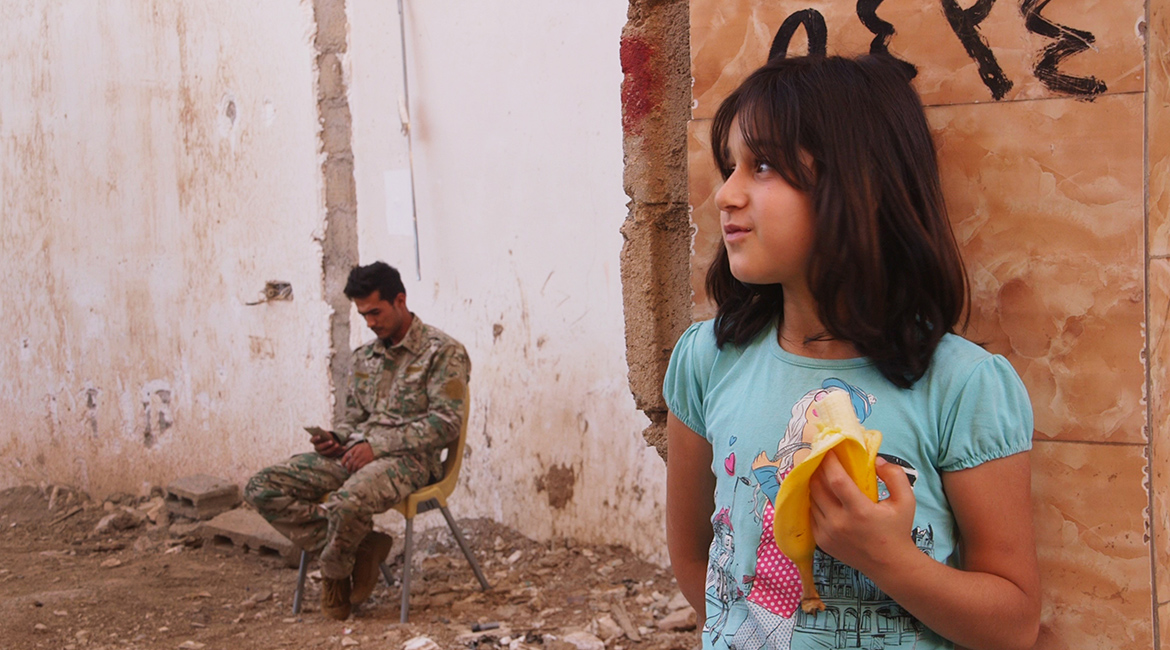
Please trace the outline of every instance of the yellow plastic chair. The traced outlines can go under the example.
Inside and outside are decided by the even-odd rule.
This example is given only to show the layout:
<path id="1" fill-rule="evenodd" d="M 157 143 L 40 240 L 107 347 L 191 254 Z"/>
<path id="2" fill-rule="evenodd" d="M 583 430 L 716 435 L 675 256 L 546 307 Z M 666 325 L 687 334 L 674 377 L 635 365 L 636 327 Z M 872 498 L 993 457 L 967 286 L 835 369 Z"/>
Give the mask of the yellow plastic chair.
<path id="1" fill-rule="evenodd" d="M 447 507 L 447 498 L 454 492 L 466 445 L 470 399 L 464 399 L 461 428 L 457 439 L 446 448 L 447 455 L 443 462 L 444 477 L 439 481 L 418 489 L 393 507 L 406 517 L 404 558 L 400 620 L 405 624 L 408 620 L 410 578 L 413 543 L 413 518 L 419 514 L 439 507 L 455 539 L 470 565 L 483 590 L 487 591 L 491 588 L 461 532 Z M 304 579 L 307 571 L 308 553 L 302 550 L 293 607 L 293 614 L 300 613 Z M 388 586 L 392 587 L 393 582 L 388 568 L 384 563 L 380 568 Z"/>
<path id="2" fill-rule="evenodd" d="M 436 508 L 440 509 L 455 539 L 470 565 L 483 590 L 487 591 L 491 588 L 455 521 L 447 507 L 447 498 L 454 492 L 466 445 L 470 398 L 464 400 L 461 429 L 457 440 L 447 447 L 447 456 L 443 462 L 444 476 L 440 481 L 416 490 L 405 500 L 394 506 L 406 519 L 400 622 L 406 623 L 408 618 L 411 560 L 413 548 L 412 530 L 414 516 Z M 388 568 L 383 563 L 381 571 L 389 584 L 390 578 Z"/>

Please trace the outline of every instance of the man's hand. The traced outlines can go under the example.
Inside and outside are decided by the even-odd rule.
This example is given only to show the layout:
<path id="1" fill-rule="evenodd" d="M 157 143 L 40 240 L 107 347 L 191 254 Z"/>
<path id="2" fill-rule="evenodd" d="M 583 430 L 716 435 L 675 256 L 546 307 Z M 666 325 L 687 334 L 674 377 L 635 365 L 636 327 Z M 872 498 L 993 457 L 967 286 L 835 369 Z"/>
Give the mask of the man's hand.
<path id="1" fill-rule="evenodd" d="M 343 466 L 352 473 L 356 472 L 374 459 L 374 453 L 370 444 L 363 441 L 352 446 L 349 450 L 345 452 L 341 460 Z"/>
<path id="2" fill-rule="evenodd" d="M 323 431 L 311 436 L 310 440 L 313 445 L 316 452 L 322 456 L 333 458 L 341 456 L 345 451 L 344 447 L 340 445 L 332 433 Z"/>

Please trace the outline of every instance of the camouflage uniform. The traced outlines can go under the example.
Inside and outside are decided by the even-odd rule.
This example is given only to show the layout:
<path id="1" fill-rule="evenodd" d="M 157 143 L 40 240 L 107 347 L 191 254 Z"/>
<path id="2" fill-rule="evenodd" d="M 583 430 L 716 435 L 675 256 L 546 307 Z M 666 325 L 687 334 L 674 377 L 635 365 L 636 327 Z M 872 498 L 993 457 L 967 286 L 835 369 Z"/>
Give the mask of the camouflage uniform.
<path id="1" fill-rule="evenodd" d="M 416 315 L 402 342 L 388 348 L 378 339 L 355 350 L 344 418 L 334 432 L 344 447 L 364 441 L 369 443 L 376 459 L 352 474 L 335 458 L 328 458 L 311 451 L 260 471 L 247 483 L 246 498 L 270 523 L 300 547 L 321 554 L 321 573 L 326 578 L 343 579 L 351 575 L 356 547 L 372 529 L 372 515 L 388 510 L 415 490 L 442 477 L 441 450 L 458 438 L 471 363 L 463 346 L 442 331 L 424 324 Z"/>

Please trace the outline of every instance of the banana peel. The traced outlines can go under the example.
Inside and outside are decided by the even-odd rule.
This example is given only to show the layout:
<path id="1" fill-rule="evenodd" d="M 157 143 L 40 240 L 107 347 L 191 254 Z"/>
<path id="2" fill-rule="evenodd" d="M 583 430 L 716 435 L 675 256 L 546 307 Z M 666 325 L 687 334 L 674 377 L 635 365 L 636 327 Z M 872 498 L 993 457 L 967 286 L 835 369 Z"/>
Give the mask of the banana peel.
<path id="1" fill-rule="evenodd" d="M 824 610 L 825 606 L 815 587 L 812 570 L 813 559 L 816 546 L 811 529 L 809 481 L 827 453 L 834 452 L 849 476 L 868 498 L 877 503 L 878 497 L 876 458 L 882 437 L 880 432 L 864 429 L 856 416 L 849 394 L 843 391 L 832 391 L 816 404 L 811 421 L 816 428 L 809 455 L 797 464 L 782 481 L 775 505 L 774 536 L 777 546 L 797 567 L 802 584 L 801 609 L 807 613 Z"/>

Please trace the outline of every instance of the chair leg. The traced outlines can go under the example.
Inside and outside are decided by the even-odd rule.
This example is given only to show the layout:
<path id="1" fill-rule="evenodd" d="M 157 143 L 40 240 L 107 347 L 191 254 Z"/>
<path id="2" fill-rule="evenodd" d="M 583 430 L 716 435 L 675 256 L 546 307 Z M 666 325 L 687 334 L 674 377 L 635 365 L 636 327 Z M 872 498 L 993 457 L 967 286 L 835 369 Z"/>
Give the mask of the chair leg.
<path id="1" fill-rule="evenodd" d="M 392 589 L 393 585 L 393 579 L 388 566 L 384 563 L 379 565 L 379 567 L 382 575 L 386 583 L 388 589 Z"/>
<path id="2" fill-rule="evenodd" d="M 463 553 L 469 562 L 483 590 L 486 591 L 491 588 L 474 556 L 463 537 L 452 516 L 446 506 L 440 506 L 443 514 L 457 542 Z"/>
<path id="3" fill-rule="evenodd" d="M 412 526 L 413 522 L 412 518 L 406 518 L 404 558 L 402 580 L 402 593 L 400 619 L 400 623 L 408 623 L 408 617 L 409 599 L 410 585 L 410 576 L 412 561 L 412 549 L 413 544 L 412 535 Z"/>
<path id="4" fill-rule="evenodd" d="M 305 578 L 307 572 L 308 558 L 308 554 L 306 550 L 301 551 L 296 588 L 294 592 L 292 611 L 295 616 L 301 612 Z"/>

